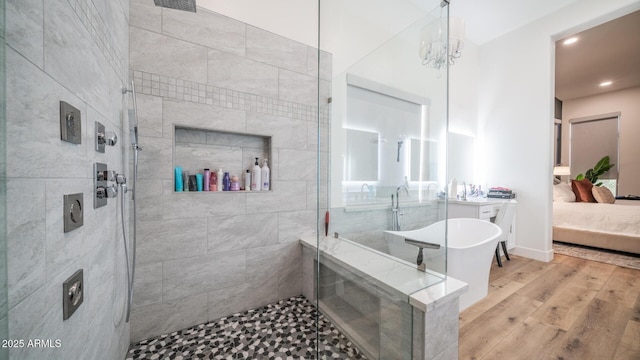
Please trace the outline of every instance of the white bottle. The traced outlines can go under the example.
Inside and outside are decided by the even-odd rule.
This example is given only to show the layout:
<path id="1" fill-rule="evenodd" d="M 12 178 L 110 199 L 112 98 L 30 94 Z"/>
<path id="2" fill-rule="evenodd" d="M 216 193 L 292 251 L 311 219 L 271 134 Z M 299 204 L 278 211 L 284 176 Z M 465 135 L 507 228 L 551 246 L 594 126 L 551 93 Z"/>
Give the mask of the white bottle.
<path id="1" fill-rule="evenodd" d="M 255 165 L 252 167 L 251 174 L 251 191 L 260 191 L 261 189 L 261 170 L 258 163 L 258 158 L 256 157 Z"/>
<path id="2" fill-rule="evenodd" d="M 448 193 L 449 200 L 450 199 L 456 199 L 457 197 L 457 182 L 456 178 L 453 178 L 449 184 Z"/>
<path id="3" fill-rule="evenodd" d="M 245 185 L 244 187 L 245 191 L 250 191 L 251 185 L 251 175 L 250 170 L 246 170 L 245 177 Z"/>
<path id="4" fill-rule="evenodd" d="M 223 189 L 223 180 L 224 174 L 221 167 L 218 171 L 217 174 L 217 191 L 222 191 Z"/>
<path id="5" fill-rule="evenodd" d="M 270 175 L 270 170 L 267 164 L 268 160 L 269 159 L 265 159 L 263 165 L 261 169 L 262 186 L 261 190 L 264 191 L 268 191 L 270 188 L 270 183 L 269 179 Z"/>

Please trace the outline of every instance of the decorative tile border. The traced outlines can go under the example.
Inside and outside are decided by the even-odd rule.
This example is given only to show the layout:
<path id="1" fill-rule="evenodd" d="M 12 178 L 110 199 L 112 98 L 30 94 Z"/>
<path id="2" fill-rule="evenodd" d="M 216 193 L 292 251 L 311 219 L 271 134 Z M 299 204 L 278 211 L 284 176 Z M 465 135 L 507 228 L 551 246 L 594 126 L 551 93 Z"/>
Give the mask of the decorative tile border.
<path id="1" fill-rule="evenodd" d="M 190 81 L 183 80 L 137 70 L 133 70 L 131 74 L 137 90 L 141 94 L 151 95 L 203 104 L 213 105 L 225 108 L 247 111 L 262 114 L 312 121 L 316 121 L 318 115 L 316 106 L 306 105 L 233 90 Z M 327 123 L 328 115 L 328 107 L 320 107 L 320 118 L 323 123 Z"/>

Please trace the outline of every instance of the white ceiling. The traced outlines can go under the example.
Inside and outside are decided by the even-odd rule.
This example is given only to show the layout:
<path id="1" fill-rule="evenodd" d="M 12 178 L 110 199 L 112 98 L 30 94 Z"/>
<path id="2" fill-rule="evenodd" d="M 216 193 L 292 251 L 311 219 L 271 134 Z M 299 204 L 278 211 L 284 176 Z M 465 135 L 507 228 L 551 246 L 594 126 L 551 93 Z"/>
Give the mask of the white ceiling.
<path id="1" fill-rule="evenodd" d="M 632 87 L 640 86 L 640 11 L 637 11 L 571 36 L 566 37 L 556 42 L 556 97 L 564 101 Z M 579 39 L 576 43 L 569 45 L 562 44 L 565 39 L 574 36 Z M 609 87 L 599 87 L 600 83 L 607 80 L 613 82 Z"/>
<path id="2" fill-rule="evenodd" d="M 574 47 L 557 47 L 556 96 L 564 100 L 640 85 L 640 25 L 640 16 L 636 14 L 626 16 L 627 20 L 604 24 L 579 34 L 581 39 Z M 410 0 L 390 2 L 386 0 L 322 0 L 323 13 L 336 14 L 340 16 L 322 20 L 323 49 L 334 54 L 334 71 L 345 68 L 378 46 L 381 42 L 372 42 L 367 40 L 386 40 L 421 16 L 420 12 L 427 12 L 438 7 L 439 0 Z M 312 46 L 317 46 L 318 2 L 294 0 L 233 0 L 197 0 L 199 6 L 225 15 Z M 465 22 L 467 41 L 480 45 L 552 13 L 579 0 L 451 0 L 450 15 L 462 18 Z M 603 89 L 596 85 L 607 77 L 614 81 L 612 86 Z M 385 22 L 379 22 L 381 12 Z M 347 35 L 360 40 L 349 39 Z M 334 44 L 343 44 L 341 48 Z"/>
<path id="3" fill-rule="evenodd" d="M 451 0 L 450 16 L 460 17 L 465 21 L 466 33 L 466 38 L 477 45 L 481 45 L 502 35 L 512 31 L 522 26 L 552 13 L 576 1 L 577 0 Z"/>

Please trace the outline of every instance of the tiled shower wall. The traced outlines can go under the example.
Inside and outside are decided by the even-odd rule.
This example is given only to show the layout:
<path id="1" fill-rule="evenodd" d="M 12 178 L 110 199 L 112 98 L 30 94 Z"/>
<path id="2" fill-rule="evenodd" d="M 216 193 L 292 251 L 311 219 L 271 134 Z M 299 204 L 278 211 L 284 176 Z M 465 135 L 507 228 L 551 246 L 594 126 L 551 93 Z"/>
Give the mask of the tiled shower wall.
<path id="1" fill-rule="evenodd" d="M 131 0 L 130 59 L 132 74 L 139 92 L 138 101 L 141 146 L 138 194 L 138 259 L 131 333 L 132 341 L 183 328 L 302 293 L 300 236 L 314 234 L 316 230 L 318 133 L 317 96 L 319 82 L 323 99 L 327 100 L 330 87 L 330 56 L 324 53 L 318 82 L 318 57 L 316 49 L 203 9 L 193 13 L 155 7 L 151 1 Z M 270 136 L 272 149 L 270 162 L 272 191 L 267 192 L 173 193 L 173 167 L 179 165 L 173 159 L 174 125 L 205 129 Z M 325 108 L 320 122 L 326 127 L 327 117 Z M 253 164 L 248 162 L 238 165 L 247 170 Z M 209 166 L 214 169 L 220 165 L 213 163 Z"/>
<path id="2" fill-rule="evenodd" d="M 6 139 L 9 339 L 40 340 L 60 341 L 59 347 L 15 347 L 10 349 L 11 359 L 122 359 L 128 346 L 129 326 L 123 321 L 126 287 L 123 251 L 117 200 L 112 198 L 104 208 L 93 209 L 93 181 L 92 166 L 95 161 L 107 163 L 112 170 L 123 172 L 125 168 L 126 143 L 123 139 L 122 124 L 123 96 L 120 88 L 128 81 L 128 0 L 101 1 L 93 0 L 8 0 L 6 10 L 7 118 Z M 84 269 L 84 302 L 70 319 L 63 321 L 61 292 L 63 281 L 79 269 Z M 80 109 L 82 118 L 82 143 L 78 145 L 60 141 L 59 103 L 62 99 Z M 84 193 L 84 225 L 71 232 L 63 233 L 63 194 Z M 94 121 L 100 121 L 111 131 L 116 132 L 120 140 L 117 146 L 107 148 L 103 155 L 94 151 Z"/>

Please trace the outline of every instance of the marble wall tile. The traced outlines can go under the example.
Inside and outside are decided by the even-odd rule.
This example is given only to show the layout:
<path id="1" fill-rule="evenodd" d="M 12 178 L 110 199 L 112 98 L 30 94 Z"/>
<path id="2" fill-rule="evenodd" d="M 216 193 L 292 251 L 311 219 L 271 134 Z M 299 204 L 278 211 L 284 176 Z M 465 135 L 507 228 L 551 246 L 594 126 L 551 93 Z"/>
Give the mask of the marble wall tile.
<path id="1" fill-rule="evenodd" d="M 109 75 L 110 67 L 109 62 L 93 39 L 66 0 L 51 0 L 44 2 L 44 25 L 44 59 L 45 71 L 57 81 L 68 89 L 73 89 L 74 93 L 102 114 L 108 114 L 110 105 L 109 100 Z"/>
<path id="2" fill-rule="evenodd" d="M 297 242 L 301 237 L 312 236 L 316 234 L 316 217 L 315 219 L 316 211 L 314 210 L 303 210 L 305 211 L 281 212 L 278 213 L 278 237 L 280 243 Z"/>
<path id="3" fill-rule="evenodd" d="M 132 310 L 130 324 L 131 322 L 131 330 L 130 341 L 133 343 L 146 338 L 182 329 L 187 327 L 206 322 L 208 317 L 207 312 L 207 307 L 208 295 L 206 293 L 198 295 L 184 298 L 172 301 L 140 307 Z"/>
<path id="4" fill-rule="evenodd" d="M 163 135 L 166 137 L 173 137 L 173 131 L 174 124 L 179 125 L 203 129 L 221 130 L 243 132 L 246 130 L 246 115 L 245 111 L 223 108 L 211 105 L 201 104 L 196 104 L 188 102 L 171 100 L 164 99 L 163 104 Z"/>
<path id="5" fill-rule="evenodd" d="M 41 339 L 56 338 L 63 339 L 65 327 L 62 318 L 62 306 L 60 306 L 60 285 L 69 274 L 63 273 L 53 279 L 39 291 L 34 293 L 12 308 L 9 313 L 9 321 L 10 337 L 17 339 Z M 19 347 L 11 348 L 9 356 L 13 359 L 47 359 L 64 358 L 66 353 L 74 347 L 73 343 L 69 343 L 65 347 L 55 352 L 47 348 L 35 348 Z M 77 326 L 83 320 L 86 307 L 81 306 L 68 321 Z M 54 283 L 57 279 L 59 282 Z"/>
<path id="6" fill-rule="evenodd" d="M 208 84 L 215 86 L 268 97 L 273 98 L 278 98 L 278 68 L 267 64 L 224 52 L 210 49 L 208 53 Z"/>
<path id="7" fill-rule="evenodd" d="M 196 14 L 188 12 L 168 9 L 163 10 L 162 17 L 162 33 L 169 36 L 199 44 L 207 47 L 242 56 L 245 54 L 245 39 L 246 25 L 240 21 L 200 8 Z"/>
<path id="8" fill-rule="evenodd" d="M 101 243 L 107 242 L 109 238 L 114 236 L 114 233 L 106 231 L 96 231 L 96 229 L 115 229 L 116 223 L 116 202 L 111 202 L 99 209 L 93 209 L 92 202 L 93 180 L 46 179 L 46 193 L 45 197 L 46 205 L 46 246 L 47 280 L 49 281 L 58 274 L 67 269 Z M 65 234 L 62 214 L 64 194 L 84 193 L 83 226 Z"/>
<path id="9" fill-rule="evenodd" d="M 172 148 L 173 144 L 172 139 L 162 138 L 152 138 L 139 136 L 139 143 L 143 150 L 139 152 L 139 162 L 138 173 L 139 179 L 146 179 L 167 180 L 175 178 L 172 164 Z"/>
<path id="10" fill-rule="evenodd" d="M 163 180 L 138 179 L 137 182 L 136 193 L 135 193 L 138 204 L 144 204 L 144 206 L 137 206 L 137 220 L 142 222 L 147 221 L 162 220 L 162 208 L 163 186 Z M 129 180 L 129 186 L 133 186 L 131 177 Z"/>
<path id="11" fill-rule="evenodd" d="M 279 300 L 278 293 L 272 290 L 278 287 L 278 278 L 274 276 L 263 281 L 249 282 L 209 292 L 208 303 L 208 317 L 209 321 L 213 321 L 225 316 L 273 303 Z"/>
<path id="12" fill-rule="evenodd" d="M 254 60 L 301 73 L 306 73 L 307 69 L 307 46 L 300 43 L 275 34 L 252 26 L 247 26 L 246 33 L 246 57 Z"/>
<path id="13" fill-rule="evenodd" d="M 246 213 L 264 213 L 276 211 L 285 211 L 306 210 L 307 195 L 306 182 L 302 181 L 281 181 L 275 182 L 272 176 L 272 185 L 274 190 L 269 192 L 259 192 L 261 193 L 251 192 L 246 194 Z"/>
<path id="14" fill-rule="evenodd" d="M 283 69 L 279 69 L 278 74 L 278 87 L 279 99 L 308 105 L 318 105 L 318 79 L 314 77 L 307 75 Z"/>
<path id="15" fill-rule="evenodd" d="M 162 20 L 162 8 L 156 6 L 151 2 L 144 0 L 130 0 L 130 10 L 129 25 L 159 33 L 161 32 Z"/>
<path id="16" fill-rule="evenodd" d="M 142 222 L 138 223 L 138 236 L 137 247 L 139 264 L 145 264 L 154 263 L 171 259 L 178 259 L 192 257 L 206 252 L 207 240 L 207 223 L 201 219 L 192 219 L 186 218 L 178 220 L 169 220 Z"/>
<path id="17" fill-rule="evenodd" d="M 164 181 L 163 204 L 163 219 L 182 219 L 186 218 L 195 219 L 206 224 L 206 217 L 227 216 L 244 214 L 247 201 L 245 192 L 181 192 L 173 192 L 174 185 L 172 181 Z"/>
<path id="18" fill-rule="evenodd" d="M 198 130 L 190 128 L 175 128 L 175 132 L 174 137 L 176 145 L 181 144 L 179 145 L 186 144 L 207 144 L 207 139 L 208 131 Z"/>
<path id="19" fill-rule="evenodd" d="M 278 214 L 274 213 L 267 214 L 256 214 L 227 217 L 212 217 L 208 218 L 208 253 L 221 253 L 235 250 L 250 249 L 278 243 Z"/>
<path id="20" fill-rule="evenodd" d="M 225 288 L 230 286 L 239 285 L 245 281 L 245 272 L 249 263 L 244 251 L 233 251 L 224 253 L 210 254 L 184 259 L 165 261 L 163 264 L 163 300 L 164 302 Z"/>
<path id="21" fill-rule="evenodd" d="M 459 298 L 453 300 L 442 304 L 431 311 L 425 313 L 424 328 L 424 334 L 429 334 L 425 338 L 424 350 L 425 356 L 431 358 L 445 352 L 450 348 L 452 344 L 458 342 L 458 328 Z"/>
<path id="22" fill-rule="evenodd" d="M 141 264 L 136 267 L 136 275 L 133 302 L 133 306 L 136 307 L 160 303 L 162 302 L 162 262 L 155 263 Z"/>
<path id="23" fill-rule="evenodd" d="M 268 149 L 269 139 L 269 132 L 261 131 L 258 129 L 248 127 L 249 132 L 252 134 L 259 134 L 261 135 L 238 134 L 210 131 L 206 132 L 206 143 L 209 144 L 239 147 L 261 149 Z M 255 114 L 254 112 L 249 114 Z"/>
<path id="24" fill-rule="evenodd" d="M 279 159 L 280 165 L 278 169 L 279 171 L 279 180 L 315 180 L 317 172 L 317 153 L 314 151 L 302 150 L 279 149 Z"/>
<path id="25" fill-rule="evenodd" d="M 134 27 L 130 27 L 130 66 L 132 70 L 138 70 L 173 77 L 180 79 L 198 82 L 207 77 L 207 49 L 200 45 L 195 44 Z M 180 53 L 180 57 L 175 55 Z"/>
<path id="26" fill-rule="evenodd" d="M 13 177 L 48 177 L 69 178 L 88 177 L 91 171 L 86 165 L 86 148 L 83 144 L 77 145 L 60 141 L 59 104 L 61 99 L 73 105 L 86 115 L 86 108 L 84 103 L 14 51 L 8 48 L 6 55 L 7 69 L 7 106 L 6 110 L 7 124 L 6 130 L 7 174 Z M 88 139 L 86 116 L 82 122 L 83 139 Z"/>
<path id="27" fill-rule="evenodd" d="M 302 293 L 309 301 L 314 302 L 316 299 L 316 264 L 315 260 L 317 255 L 315 251 L 305 246 L 302 246 Z"/>
<path id="28" fill-rule="evenodd" d="M 325 80 L 331 81 L 332 77 L 332 55 L 326 51 L 322 51 L 318 52 L 317 48 L 309 46 L 307 46 L 307 75 Z M 320 70 L 318 69 L 320 62 Z"/>
<path id="29" fill-rule="evenodd" d="M 296 269 L 299 273 L 301 269 L 300 257 L 301 259 L 301 245 L 298 243 L 288 243 L 286 244 L 272 245 L 256 248 L 246 249 L 246 260 L 247 266 L 246 273 L 247 281 L 254 281 L 263 280 L 288 269 Z"/>
<path id="30" fill-rule="evenodd" d="M 9 205 L 12 211 L 7 212 L 6 220 L 7 232 L 8 292 L 10 309 L 45 283 L 46 279 L 46 264 L 45 255 L 46 251 L 45 180 L 33 179 L 8 179 L 7 184 L 7 204 L 21 204 L 14 207 Z"/>
<path id="31" fill-rule="evenodd" d="M 243 171 L 242 164 L 243 152 L 242 148 L 201 144 L 188 144 L 182 143 L 175 146 L 175 164 L 182 167 L 184 171 L 189 171 L 191 175 L 198 173 L 204 173 L 204 168 L 215 169 L 222 168 L 224 172 L 229 172 L 231 174 L 241 175 Z"/>
<path id="32" fill-rule="evenodd" d="M 278 275 L 278 298 L 283 299 L 287 299 L 292 297 L 302 295 L 302 282 L 303 276 L 302 271 L 301 248 L 298 243 L 298 248 L 294 250 L 298 252 L 290 255 L 292 262 L 282 269 Z"/>
<path id="33" fill-rule="evenodd" d="M 307 121 L 261 114 L 252 112 L 247 114 L 247 130 L 253 133 L 268 134 L 272 136 L 272 146 L 275 148 L 281 148 L 303 150 L 308 148 L 308 139 L 306 138 L 308 123 Z"/>
<path id="34" fill-rule="evenodd" d="M 6 2 L 6 24 L 5 34 L 6 44 L 14 49 L 40 68 L 44 68 L 44 49 L 43 45 L 44 23 L 44 9 L 43 0 L 10 0 Z"/>
<path id="35" fill-rule="evenodd" d="M 137 96 L 139 135 L 147 137 L 163 137 L 162 106 L 163 101 L 161 97 L 139 94 Z"/>

